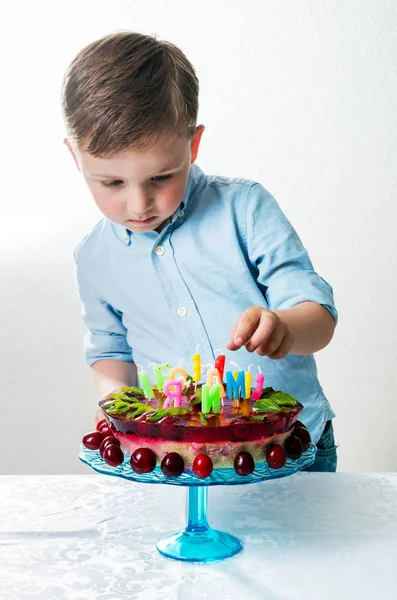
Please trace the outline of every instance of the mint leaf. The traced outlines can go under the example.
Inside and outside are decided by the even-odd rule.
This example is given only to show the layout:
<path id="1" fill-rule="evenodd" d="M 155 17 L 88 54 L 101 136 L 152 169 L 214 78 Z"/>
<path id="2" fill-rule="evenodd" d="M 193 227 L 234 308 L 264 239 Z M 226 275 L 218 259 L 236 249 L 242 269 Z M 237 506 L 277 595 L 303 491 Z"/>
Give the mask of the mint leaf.
<path id="1" fill-rule="evenodd" d="M 135 394 L 144 395 L 144 393 L 143 389 L 138 387 L 133 387 L 125 386 L 119 391 L 124 392 L 129 392 Z"/>
<path id="2" fill-rule="evenodd" d="M 253 406 L 253 410 L 256 412 L 279 412 L 280 408 L 278 404 L 274 401 L 269 398 L 265 398 L 267 399 L 261 399 L 255 402 Z"/>
<path id="3" fill-rule="evenodd" d="M 271 387 L 270 386 L 265 388 L 262 391 L 260 399 L 263 399 L 268 397 L 274 393 L 276 391 Z"/>
<path id="4" fill-rule="evenodd" d="M 162 408 L 158 409 L 151 414 L 146 417 L 146 420 L 152 422 L 156 422 L 168 416 L 177 416 L 185 414 L 190 414 L 191 411 L 187 408 L 179 407 L 172 407 L 166 409 Z"/>
<path id="5" fill-rule="evenodd" d="M 275 391 L 270 397 L 270 399 L 274 401 L 279 405 L 288 406 L 292 406 L 296 405 L 297 401 L 295 397 L 294 396 L 280 391 Z"/>

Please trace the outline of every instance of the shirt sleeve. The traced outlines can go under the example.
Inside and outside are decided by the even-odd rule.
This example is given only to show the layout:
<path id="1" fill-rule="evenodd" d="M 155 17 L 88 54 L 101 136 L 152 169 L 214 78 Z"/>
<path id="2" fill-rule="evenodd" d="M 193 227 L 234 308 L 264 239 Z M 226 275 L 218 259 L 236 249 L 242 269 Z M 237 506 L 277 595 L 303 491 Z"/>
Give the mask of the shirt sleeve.
<path id="1" fill-rule="evenodd" d="M 299 237 L 271 194 L 264 189 L 260 184 L 255 184 L 250 188 L 246 201 L 246 241 L 249 259 L 256 271 L 257 281 L 265 296 L 269 309 L 288 309 L 302 302 L 309 301 L 319 304 L 328 309 L 336 324 L 338 316 L 334 303 L 333 291 L 330 285 L 314 271 L 310 258 Z"/>
<path id="2" fill-rule="evenodd" d="M 79 297 L 82 303 L 82 320 L 88 330 L 84 338 L 84 356 L 90 367 L 98 360 L 109 359 L 125 361 L 129 362 L 132 361 L 132 350 L 127 341 L 127 331 L 122 321 L 122 314 L 101 298 L 96 292 L 88 280 L 80 264 L 77 252 L 75 250 L 76 277 Z"/>

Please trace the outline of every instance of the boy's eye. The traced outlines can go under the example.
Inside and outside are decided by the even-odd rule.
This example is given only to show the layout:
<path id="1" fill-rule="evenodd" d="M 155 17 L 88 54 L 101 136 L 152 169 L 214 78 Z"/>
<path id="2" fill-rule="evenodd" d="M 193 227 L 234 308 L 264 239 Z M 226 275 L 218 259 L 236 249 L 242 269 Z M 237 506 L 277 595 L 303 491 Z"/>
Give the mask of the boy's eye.
<path id="1" fill-rule="evenodd" d="M 151 180 L 155 182 L 162 182 L 168 180 L 172 178 L 172 174 L 167 174 L 169 175 L 163 175 L 152 177 L 152 179 Z"/>
<path id="2" fill-rule="evenodd" d="M 108 182 L 102 181 L 101 184 L 105 187 L 115 187 L 119 186 L 124 182 L 121 180 L 115 180 L 113 181 Z"/>

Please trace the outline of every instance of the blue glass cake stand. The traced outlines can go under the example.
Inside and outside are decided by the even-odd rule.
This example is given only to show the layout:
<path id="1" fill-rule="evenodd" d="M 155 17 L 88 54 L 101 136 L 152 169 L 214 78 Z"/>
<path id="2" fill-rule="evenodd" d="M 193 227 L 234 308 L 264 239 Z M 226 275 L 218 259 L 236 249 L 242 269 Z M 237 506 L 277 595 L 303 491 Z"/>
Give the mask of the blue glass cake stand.
<path id="1" fill-rule="evenodd" d="M 238 475 L 233 468 L 214 469 L 211 475 L 205 479 L 200 479 L 192 471 L 185 471 L 181 476 L 173 478 L 165 476 L 158 466 L 151 473 L 139 475 L 131 470 L 129 459 L 126 455 L 124 462 L 116 468 L 110 467 L 100 456 L 98 451 L 91 451 L 82 446 L 79 457 L 82 461 L 98 472 L 104 474 L 142 483 L 155 483 L 182 486 L 188 487 L 187 504 L 187 525 L 184 530 L 165 537 L 157 543 L 157 550 L 166 557 L 178 560 L 192 562 L 211 562 L 223 560 L 236 554 L 242 550 L 242 543 L 238 538 L 230 534 L 213 529 L 209 525 L 207 519 L 208 487 L 215 485 L 236 485 L 256 483 L 262 481 L 289 476 L 310 466 L 315 460 L 316 448 L 312 443 L 308 450 L 297 460 L 288 459 L 284 467 L 279 469 L 271 469 L 266 462 L 257 463 L 254 471 L 251 475 L 243 476 Z"/>

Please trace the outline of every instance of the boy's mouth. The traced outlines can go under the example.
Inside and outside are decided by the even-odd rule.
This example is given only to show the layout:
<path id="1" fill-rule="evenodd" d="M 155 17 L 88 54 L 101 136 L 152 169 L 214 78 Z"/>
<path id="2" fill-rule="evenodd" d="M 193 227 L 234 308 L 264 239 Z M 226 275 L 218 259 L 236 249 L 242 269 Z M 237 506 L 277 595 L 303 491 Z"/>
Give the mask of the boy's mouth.
<path id="1" fill-rule="evenodd" d="M 154 216 L 144 220 L 128 220 L 128 223 L 136 227 L 142 226 L 141 227 L 149 225 L 155 221 L 156 217 Z"/>

